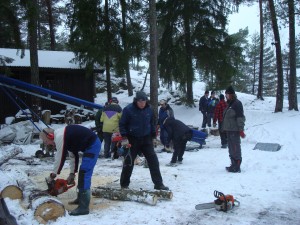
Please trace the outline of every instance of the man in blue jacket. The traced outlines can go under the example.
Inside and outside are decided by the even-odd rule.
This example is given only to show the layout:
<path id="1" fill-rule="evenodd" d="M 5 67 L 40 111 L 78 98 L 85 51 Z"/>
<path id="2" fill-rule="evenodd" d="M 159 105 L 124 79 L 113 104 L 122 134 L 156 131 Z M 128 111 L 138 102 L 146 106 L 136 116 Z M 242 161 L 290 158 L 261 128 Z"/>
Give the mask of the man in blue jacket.
<path id="1" fill-rule="evenodd" d="M 137 154 L 141 152 L 145 157 L 148 163 L 149 168 L 152 180 L 154 184 L 154 189 L 163 190 L 168 190 L 169 188 L 164 185 L 159 167 L 159 162 L 156 154 L 154 150 L 153 141 L 156 137 L 154 117 L 153 111 L 147 101 L 147 97 L 145 93 L 141 91 L 138 91 L 135 97 L 133 102 L 124 108 L 121 118 L 119 122 L 119 129 L 123 139 L 125 143 L 127 139 L 131 145 L 131 149 L 124 159 L 124 161 L 120 180 L 120 184 L 122 188 L 128 188 L 130 182 L 130 178 L 133 170 L 134 164 L 134 159 L 136 158 Z"/>

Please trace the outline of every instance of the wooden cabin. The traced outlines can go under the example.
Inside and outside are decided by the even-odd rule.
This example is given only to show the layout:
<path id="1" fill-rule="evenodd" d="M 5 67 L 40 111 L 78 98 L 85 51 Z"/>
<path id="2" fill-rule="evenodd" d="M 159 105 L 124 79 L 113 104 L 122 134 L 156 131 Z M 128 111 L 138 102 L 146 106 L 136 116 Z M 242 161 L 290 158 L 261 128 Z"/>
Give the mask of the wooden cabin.
<path id="1" fill-rule="evenodd" d="M 95 92 L 95 75 L 99 74 L 103 74 L 104 70 L 100 68 L 94 69 L 94 74 L 91 76 L 87 76 L 85 69 L 80 67 L 78 63 L 76 64 L 74 61 L 75 56 L 73 52 L 59 51 L 38 51 L 39 73 L 40 85 L 45 88 L 65 94 L 88 101 L 94 102 Z M 0 59 L 7 57 L 14 60 L 10 63 L 3 63 L 3 60 L 0 60 L 0 75 L 4 74 L 12 78 L 31 83 L 30 66 L 30 54 L 29 50 L 25 50 L 25 56 L 21 58 L 21 51 L 16 49 L 8 49 L 0 48 Z M 6 96 L 6 95 L 0 88 L 0 124 L 4 123 L 6 117 L 13 116 L 20 110 L 16 104 Z M 66 106 L 58 103 L 43 99 L 42 98 L 41 103 L 42 110 L 46 109 L 51 110 L 51 114 L 58 114 L 61 110 L 66 108 Z M 15 94 L 25 102 L 27 106 L 32 107 L 31 100 L 31 95 L 19 91 L 13 90 Z"/>

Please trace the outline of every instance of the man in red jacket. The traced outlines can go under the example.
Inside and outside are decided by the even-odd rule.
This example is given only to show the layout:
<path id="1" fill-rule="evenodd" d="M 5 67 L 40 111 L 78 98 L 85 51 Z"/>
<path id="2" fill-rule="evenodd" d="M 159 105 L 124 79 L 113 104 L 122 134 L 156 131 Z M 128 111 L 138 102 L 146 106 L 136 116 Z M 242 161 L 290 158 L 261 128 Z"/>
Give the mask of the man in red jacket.
<path id="1" fill-rule="evenodd" d="M 224 95 L 222 94 L 220 94 L 219 98 L 220 100 L 218 104 L 216 106 L 214 112 L 213 123 L 213 127 L 216 127 L 217 120 L 218 122 L 218 129 L 220 134 L 221 144 L 221 148 L 227 148 L 228 146 L 227 136 L 226 132 L 224 132 L 222 127 L 223 119 L 223 113 L 225 109 L 227 106 L 227 104 L 224 99 Z"/>

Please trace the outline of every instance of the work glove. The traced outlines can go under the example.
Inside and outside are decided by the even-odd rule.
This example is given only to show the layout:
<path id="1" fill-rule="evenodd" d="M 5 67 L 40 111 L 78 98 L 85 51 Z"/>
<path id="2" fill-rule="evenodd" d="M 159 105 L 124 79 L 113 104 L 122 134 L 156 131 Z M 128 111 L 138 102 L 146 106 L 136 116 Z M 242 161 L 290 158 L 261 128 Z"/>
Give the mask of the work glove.
<path id="1" fill-rule="evenodd" d="M 47 179 L 46 177 L 46 182 L 48 183 L 52 183 L 56 177 L 56 174 L 55 173 L 51 173 Z"/>
<path id="2" fill-rule="evenodd" d="M 240 131 L 240 136 L 241 138 L 245 138 L 246 136 L 244 132 L 245 131 Z"/>
<path id="3" fill-rule="evenodd" d="M 67 179 L 67 183 L 68 185 L 76 183 L 75 182 L 75 174 L 74 173 L 70 173 Z"/>
<path id="4" fill-rule="evenodd" d="M 217 125 L 216 123 L 213 123 L 213 124 L 214 129 Z"/>

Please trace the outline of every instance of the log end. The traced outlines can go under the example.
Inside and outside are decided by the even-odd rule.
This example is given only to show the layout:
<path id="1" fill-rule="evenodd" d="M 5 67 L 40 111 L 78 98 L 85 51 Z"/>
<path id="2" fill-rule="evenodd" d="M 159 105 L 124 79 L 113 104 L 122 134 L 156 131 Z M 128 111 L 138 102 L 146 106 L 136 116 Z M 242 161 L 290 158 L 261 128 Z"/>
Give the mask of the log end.
<path id="1" fill-rule="evenodd" d="M 49 221 L 54 221 L 58 218 L 64 216 L 65 216 L 65 209 L 63 205 L 55 201 L 53 201 L 49 200 L 49 201 L 43 203 L 37 207 L 35 211 L 34 216 L 36 220 L 43 224 L 45 224 Z"/>
<path id="2" fill-rule="evenodd" d="M 2 191 L 1 190 L 0 197 L 4 198 L 7 197 L 14 200 L 15 199 L 23 199 L 23 193 L 21 189 L 17 186 L 13 185 L 8 185 L 10 186 L 6 186 Z"/>

